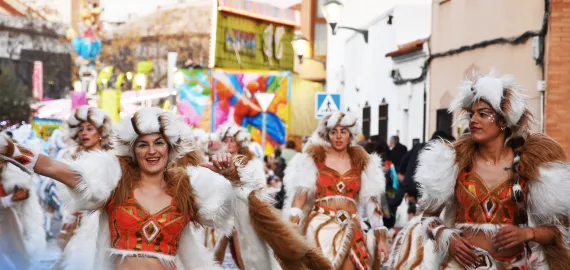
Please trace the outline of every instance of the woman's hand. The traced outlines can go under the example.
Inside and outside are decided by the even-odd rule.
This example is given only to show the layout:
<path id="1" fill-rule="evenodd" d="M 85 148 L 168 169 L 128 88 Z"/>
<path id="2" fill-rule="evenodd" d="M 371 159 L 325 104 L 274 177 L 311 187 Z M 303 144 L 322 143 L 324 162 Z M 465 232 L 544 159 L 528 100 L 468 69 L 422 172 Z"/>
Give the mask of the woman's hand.
<path id="1" fill-rule="evenodd" d="M 29 191 L 28 189 L 24 189 L 17 187 L 14 189 L 13 195 L 11 199 L 12 201 L 16 202 L 25 200 L 29 198 Z"/>
<path id="2" fill-rule="evenodd" d="M 534 235 L 532 228 L 524 229 L 517 226 L 511 225 L 507 225 L 503 227 L 495 234 L 493 243 L 495 248 L 498 251 L 515 247 L 533 239 Z"/>
<path id="3" fill-rule="evenodd" d="M 461 236 L 457 235 L 454 237 L 452 237 L 450 241 L 449 252 L 451 254 L 452 258 L 464 268 L 467 268 L 467 266 L 475 265 L 477 256 L 474 251 L 474 247 L 469 241 Z"/>
<path id="4" fill-rule="evenodd" d="M 222 175 L 232 182 L 240 182 L 239 175 L 234 163 L 232 155 L 228 153 L 219 153 L 212 156 L 212 164 L 208 163 L 204 163 L 200 164 L 202 166 Z"/>
<path id="5" fill-rule="evenodd" d="M 290 219 L 290 222 L 296 225 L 298 225 L 300 221 L 300 217 L 298 216 L 290 216 L 289 221 Z"/>
<path id="6" fill-rule="evenodd" d="M 379 255 L 381 259 L 383 264 L 384 263 L 387 262 L 387 261 L 389 257 L 389 251 L 385 239 L 381 240 L 379 240 L 377 245 L 378 253 L 378 257 Z"/>

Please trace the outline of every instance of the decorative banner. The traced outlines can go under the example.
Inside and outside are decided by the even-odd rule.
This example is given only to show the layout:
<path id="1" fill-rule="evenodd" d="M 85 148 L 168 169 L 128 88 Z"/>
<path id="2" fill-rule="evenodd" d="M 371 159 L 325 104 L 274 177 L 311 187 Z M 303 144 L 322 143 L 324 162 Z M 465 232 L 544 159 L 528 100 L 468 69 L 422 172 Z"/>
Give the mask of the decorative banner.
<path id="1" fill-rule="evenodd" d="M 77 107 L 88 104 L 87 103 L 86 94 L 86 92 L 81 92 L 73 91 L 72 93 L 71 91 L 72 110 L 75 110 Z"/>
<path id="2" fill-rule="evenodd" d="M 33 94 L 33 98 L 37 100 L 42 100 L 43 96 L 43 63 L 40 61 L 34 61 L 33 74 L 32 82 Z"/>
<path id="3" fill-rule="evenodd" d="M 50 137 L 53 131 L 59 129 L 63 123 L 63 121 L 54 119 L 39 118 L 35 117 L 32 120 L 32 128 L 36 133 L 39 136 L 45 140 Z"/>
<path id="4" fill-rule="evenodd" d="M 214 62 L 215 68 L 223 68 L 259 70 L 293 70 L 295 54 L 291 42 L 294 37 L 294 26 L 282 25 L 231 13 L 221 11 L 217 17 L 216 44 L 215 49 Z M 248 7 L 252 2 L 247 2 Z"/>
<path id="5" fill-rule="evenodd" d="M 229 121 L 248 128 L 252 135 L 252 139 L 256 142 L 261 143 L 262 119 L 261 109 L 258 102 L 255 98 L 255 93 L 274 93 L 275 97 L 267 110 L 267 143 L 266 154 L 271 154 L 276 146 L 285 143 L 289 118 L 289 110 L 288 103 L 292 80 L 291 72 L 272 72 L 238 71 L 214 70 L 213 75 L 214 107 L 212 112 L 213 128 L 212 130 L 216 130 L 219 126 Z"/>
<path id="6" fill-rule="evenodd" d="M 234 53 L 238 53 L 246 55 L 255 56 L 257 48 L 256 33 L 243 31 L 227 28 L 225 38 L 225 47 L 227 51 Z"/>
<path id="7" fill-rule="evenodd" d="M 206 130 L 211 130 L 212 100 L 211 73 L 211 69 L 193 69 L 189 70 L 183 70 L 179 71 L 183 74 L 184 79 L 182 84 L 175 86 L 179 91 L 178 112 L 184 119 L 187 124 Z"/>
<path id="8" fill-rule="evenodd" d="M 109 117 L 114 121 L 120 121 L 120 114 L 121 108 L 120 104 L 121 96 L 121 91 L 113 90 L 101 90 L 100 93 L 100 98 L 99 107 L 108 113 Z"/>

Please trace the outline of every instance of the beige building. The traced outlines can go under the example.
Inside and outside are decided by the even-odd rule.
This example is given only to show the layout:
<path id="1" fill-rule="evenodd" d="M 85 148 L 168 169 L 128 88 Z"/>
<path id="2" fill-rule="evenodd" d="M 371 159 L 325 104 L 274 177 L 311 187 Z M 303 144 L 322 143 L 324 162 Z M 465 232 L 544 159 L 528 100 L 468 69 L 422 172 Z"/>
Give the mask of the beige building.
<path id="1" fill-rule="evenodd" d="M 513 74 L 519 83 L 527 89 L 525 94 L 530 97 L 530 105 L 537 119 L 537 123 L 532 128 L 537 131 L 541 130 L 543 119 L 542 92 L 538 91 L 537 86 L 540 81 L 544 80 L 541 61 L 543 55 L 536 45 L 541 44 L 540 32 L 543 27 L 543 19 L 545 15 L 545 0 L 539 0 L 483 0 L 477 1 L 455 0 L 434 0 L 432 10 L 432 34 L 430 41 L 431 61 L 429 67 L 429 89 L 427 105 L 427 136 L 439 129 L 450 132 L 455 136 L 465 127 L 455 126 L 451 128 L 454 119 L 446 111 L 457 90 L 461 80 L 472 75 L 473 71 L 486 73 L 493 69 L 499 74 Z M 532 31 L 532 33 L 523 35 L 526 31 Z M 514 38 L 519 38 L 519 42 L 514 42 Z M 506 38 L 511 40 L 500 40 L 500 38 Z"/>

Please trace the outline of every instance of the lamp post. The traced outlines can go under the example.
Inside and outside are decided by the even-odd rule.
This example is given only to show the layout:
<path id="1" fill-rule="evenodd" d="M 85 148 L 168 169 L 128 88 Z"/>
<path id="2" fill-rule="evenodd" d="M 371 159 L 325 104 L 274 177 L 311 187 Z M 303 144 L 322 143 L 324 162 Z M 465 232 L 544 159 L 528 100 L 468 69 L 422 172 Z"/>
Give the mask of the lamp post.
<path id="1" fill-rule="evenodd" d="M 330 26 L 332 30 L 332 34 L 336 36 L 336 31 L 339 29 L 346 29 L 354 31 L 359 33 L 363 35 L 365 42 L 368 43 L 368 29 L 358 29 L 350 27 L 342 26 L 338 26 L 338 21 L 342 10 L 344 6 L 340 1 L 336 0 L 329 0 L 322 6 L 323 14 L 325 18 Z"/>
<path id="2" fill-rule="evenodd" d="M 307 48 L 309 45 L 309 41 L 304 37 L 298 36 L 300 37 L 295 37 L 292 41 L 292 46 L 293 44 L 294 51 L 297 56 L 299 60 L 299 63 L 302 64 L 303 62 L 303 58 L 306 54 Z"/>
<path id="3" fill-rule="evenodd" d="M 262 110 L 262 145 L 264 153 L 265 153 L 266 145 L 266 112 L 268 108 L 272 102 L 275 96 L 275 93 L 255 93 L 255 97 L 257 100 Z"/>

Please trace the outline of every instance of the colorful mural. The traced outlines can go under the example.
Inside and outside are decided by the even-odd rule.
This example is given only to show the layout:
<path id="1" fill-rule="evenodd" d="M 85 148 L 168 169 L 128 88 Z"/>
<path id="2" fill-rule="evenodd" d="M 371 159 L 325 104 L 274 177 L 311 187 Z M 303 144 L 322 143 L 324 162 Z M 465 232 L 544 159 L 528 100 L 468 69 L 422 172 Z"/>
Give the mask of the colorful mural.
<path id="1" fill-rule="evenodd" d="M 261 143 L 262 119 L 262 111 L 254 95 L 259 92 L 266 92 L 275 93 L 275 97 L 268 109 L 267 114 L 267 142 L 266 153 L 272 153 L 275 146 L 285 143 L 287 132 L 287 127 L 289 120 L 289 108 L 288 104 L 292 80 L 291 72 L 251 72 L 219 70 L 213 70 L 214 111 L 212 111 L 213 127 L 213 131 L 221 125 L 229 121 L 248 128 L 254 141 Z"/>
<path id="2" fill-rule="evenodd" d="M 211 130 L 212 99 L 211 70 L 207 69 L 193 69 L 189 70 L 180 70 L 184 77 L 184 83 L 181 85 L 176 85 L 179 90 L 178 113 L 183 116 L 186 123 L 195 127 L 201 128 L 205 130 Z"/>

